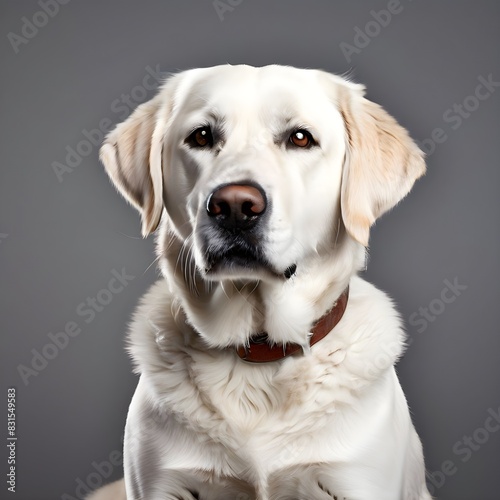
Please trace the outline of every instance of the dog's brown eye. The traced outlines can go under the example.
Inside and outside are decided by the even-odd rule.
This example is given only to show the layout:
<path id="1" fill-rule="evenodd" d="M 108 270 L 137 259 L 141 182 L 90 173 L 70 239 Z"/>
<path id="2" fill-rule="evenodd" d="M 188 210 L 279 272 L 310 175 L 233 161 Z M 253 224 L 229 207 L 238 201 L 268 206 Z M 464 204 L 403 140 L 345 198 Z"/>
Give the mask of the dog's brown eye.
<path id="1" fill-rule="evenodd" d="M 314 144 L 314 141 L 311 135 L 307 130 L 300 129 L 293 132 L 290 137 L 290 142 L 295 146 L 299 148 L 307 148 Z"/>
<path id="2" fill-rule="evenodd" d="M 195 130 L 186 140 L 186 141 L 190 146 L 200 148 L 209 147 L 213 147 L 213 138 L 210 127 L 206 126 L 205 127 L 201 127 Z"/>

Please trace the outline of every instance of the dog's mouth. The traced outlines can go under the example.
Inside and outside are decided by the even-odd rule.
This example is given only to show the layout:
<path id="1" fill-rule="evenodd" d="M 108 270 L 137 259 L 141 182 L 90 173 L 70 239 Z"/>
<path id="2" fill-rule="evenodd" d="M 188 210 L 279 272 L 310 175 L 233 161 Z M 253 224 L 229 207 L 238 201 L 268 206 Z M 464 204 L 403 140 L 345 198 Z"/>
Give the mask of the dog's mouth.
<path id="1" fill-rule="evenodd" d="M 209 250 L 205 253 L 206 263 L 205 272 L 207 276 L 213 276 L 221 274 L 227 274 L 236 275 L 239 273 L 245 273 L 251 271 L 270 269 L 271 267 L 263 255 L 261 250 L 257 247 L 244 242 L 239 242 L 231 245 L 230 247 L 218 250 Z"/>
<path id="2" fill-rule="evenodd" d="M 266 258 L 262 251 L 259 247 L 241 241 L 233 244 L 228 248 L 216 251 L 208 249 L 205 253 L 205 277 L 208 279 L 230 278 L 235 279 L 259 279 L 265 277 L 278 277 L 289 279 L 295 274 L 297 267 L 295 263 L 282 270 L 276 270 Z"/>

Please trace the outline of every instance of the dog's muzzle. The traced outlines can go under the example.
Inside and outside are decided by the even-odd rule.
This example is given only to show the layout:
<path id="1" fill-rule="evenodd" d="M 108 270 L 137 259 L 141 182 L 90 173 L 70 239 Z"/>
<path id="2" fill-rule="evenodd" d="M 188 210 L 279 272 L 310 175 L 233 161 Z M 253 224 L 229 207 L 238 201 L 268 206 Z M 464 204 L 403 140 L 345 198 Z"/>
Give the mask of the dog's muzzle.
<path id="1" fill-rule="evenodd" d="M 240 182 L 220 185 L 209 195 L 206 201 L 206 212 L 208 219 L 203 231 L 204 251 L 207 274 L 231 272 L 236 277 L 242 272 L 247 275 L 249 270 L 264 269 L 270 267 L 263 251 L 264 229 L 264 219 L 269 210 L 266 194 L 260 185 L 250 182 Z"/>
<path id="2" fill-rule="evenodd" d="M 205 272 L 207 276 L 228 275 L 245 278 L 255 277 L 254 271 L 263 271 L 274 276 L 281 276 L 288 280 L 295 272 L 297 266 L 294 264 L 281 271 L 273 268 L 266 257 L 264 249 L 266 238 L 266 219 L 270 216 L 271 209 L 269 201 L 263 188 L 259 184 L 249 181 L 219 185 L 206 199 L 206 213 L 208 219 L 202 230 L 203 252 L 205 260 Z"/>

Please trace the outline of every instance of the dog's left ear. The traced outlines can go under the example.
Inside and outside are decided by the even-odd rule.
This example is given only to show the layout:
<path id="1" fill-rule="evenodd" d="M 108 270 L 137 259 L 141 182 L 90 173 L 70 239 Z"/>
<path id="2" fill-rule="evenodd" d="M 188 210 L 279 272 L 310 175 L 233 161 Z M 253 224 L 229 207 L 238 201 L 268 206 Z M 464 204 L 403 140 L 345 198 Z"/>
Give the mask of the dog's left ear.
<path id="1" fill-rule="evenodd" d="M 142 220 L 142 235 L 146 237 L 156 229 L 160 221 L 163 208 L 162 154 L 165 131 L 170 106 L 166 97 L 166 89 L 163 89 L 155 98 L 139 106 L 127 120 L 117 126 L 107 137 L 100 150 L 100 159 L 114 184 L 121 194 L 134 206 L 140 211 Z"/>
<path id="2" fill-rule="evenodd" d="M 341 203 L 342 218 L 349 234 L 360 243 L 367 247 L 369 239 L 369 229 L 376 219 L 399 202 L 411 189 L 415 181 L 425 173 L 424 154 L 410 137 L 407 131 L 401 126 L 381 107 L 363 97 L 363 87 L 353 84 L 340 89 L 338 102 L 345 122 L 347 149 L 346 159 L 342 176 Z"/>

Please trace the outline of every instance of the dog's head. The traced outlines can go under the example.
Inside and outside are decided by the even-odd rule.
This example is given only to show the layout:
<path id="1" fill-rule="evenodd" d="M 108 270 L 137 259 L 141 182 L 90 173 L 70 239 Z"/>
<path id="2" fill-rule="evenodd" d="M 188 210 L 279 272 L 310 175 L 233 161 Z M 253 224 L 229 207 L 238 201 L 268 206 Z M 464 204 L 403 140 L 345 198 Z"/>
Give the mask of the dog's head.
<path id="1" fill-rule="evenodd" d="M 370 225 L 408 193 L 414 182 L 425 170 L 422 153 L 401 126 L 379 106 L 367 100 L 362 86 L 322 71 L 273 66 L 259 68 L 227 65 L 186 71 L 171 77 L 154 99 L 140 106 L 128 119 L 109 134 L 101 150 L 101 158 L 111 178 L 122 194 L 141 211 L 143 236 L 153 232 L 163 216 L 169 233 L 179 242 L 189 242 L 189 254 L 196 266 L 195 272 L 203 280 L 256 280 L 284 282 L 319 255 L 331 255 L 340 238 L 360 248 L 368 244 Z"/>

